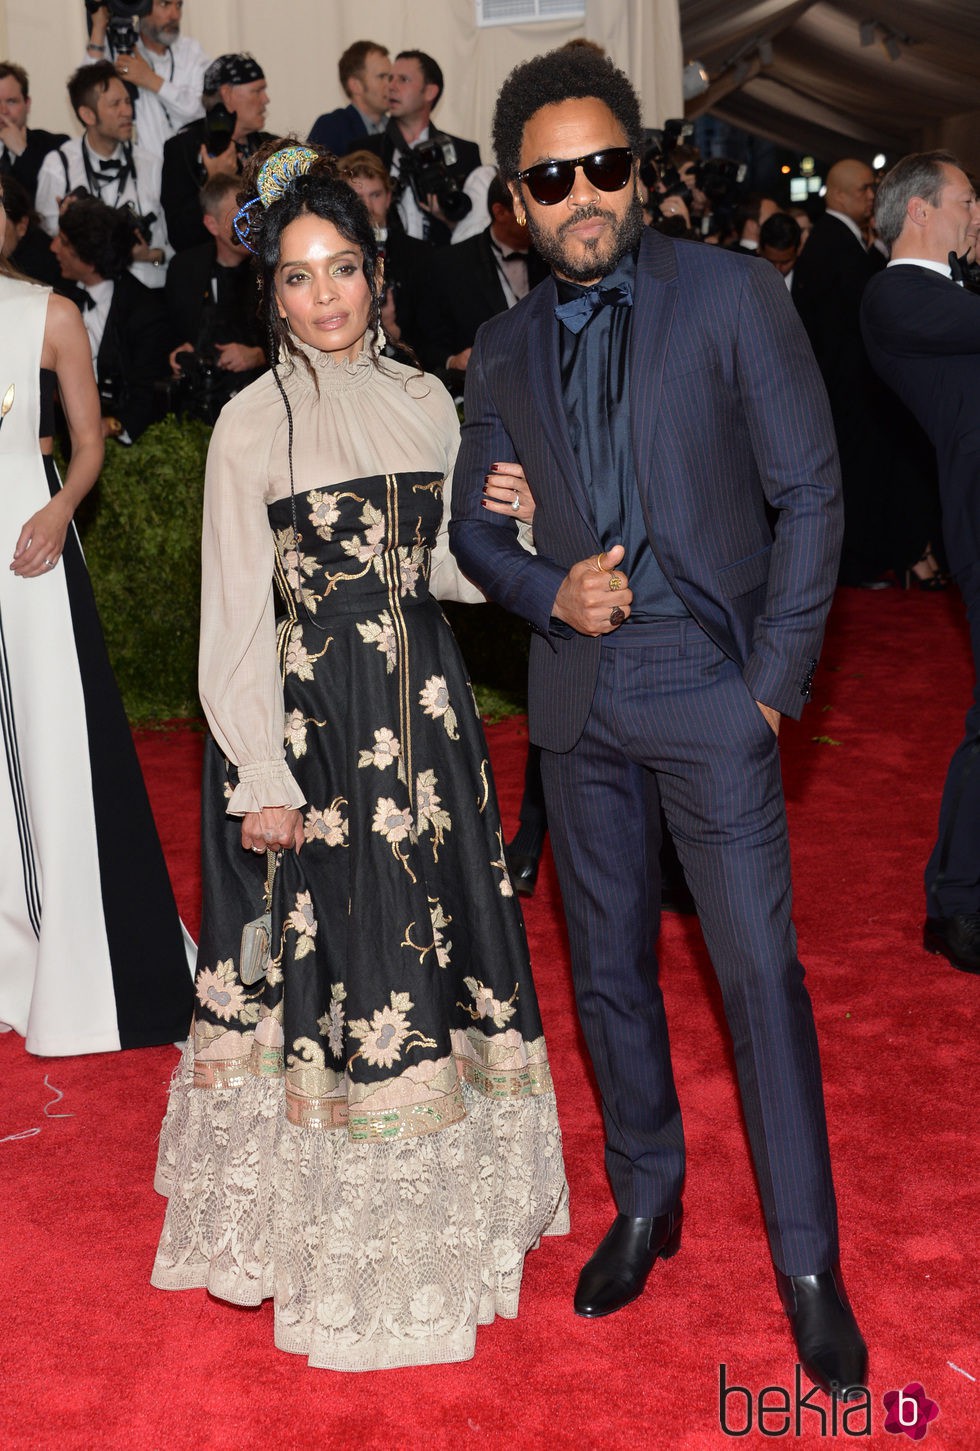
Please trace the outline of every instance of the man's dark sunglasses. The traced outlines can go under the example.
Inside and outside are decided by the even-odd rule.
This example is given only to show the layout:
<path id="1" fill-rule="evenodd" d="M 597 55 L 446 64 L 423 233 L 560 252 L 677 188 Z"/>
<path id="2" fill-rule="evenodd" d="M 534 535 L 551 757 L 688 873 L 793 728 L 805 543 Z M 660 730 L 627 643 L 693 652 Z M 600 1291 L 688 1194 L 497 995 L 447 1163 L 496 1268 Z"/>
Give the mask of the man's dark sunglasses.
<path id="1" fill-rule="evenodd" d="M 603 192 L 612 192 L 622 189 L 629 180 L 633 167 L 633 154 L 627 146 L 607 149 L 574 159 L 545 161 L 517 173 L 517 180 L 525 183 L 533 199 L 541 205 L 550 206 L 565 200 L 572 190 L 577 168 L 581 167 L 588 182 Z"/>

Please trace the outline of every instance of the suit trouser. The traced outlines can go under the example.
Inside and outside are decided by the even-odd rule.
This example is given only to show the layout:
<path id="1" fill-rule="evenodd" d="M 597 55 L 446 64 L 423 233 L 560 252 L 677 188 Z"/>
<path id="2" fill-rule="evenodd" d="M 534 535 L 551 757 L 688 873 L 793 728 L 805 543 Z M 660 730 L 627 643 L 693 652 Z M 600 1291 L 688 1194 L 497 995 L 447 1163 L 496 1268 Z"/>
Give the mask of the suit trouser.
<path id="1" fill-rule="evenodd" d="M 966 716 L 965 733 L 951 760 L 944 787 L 940 810 L 938 836 L 925 872 L 927 911 L 930 916 L 942 917 L 980 913 L 980 562 L 955 576 L 967 609 L 975 672 L 973 700 Z"/>
<path id="2" fill-rule="evenodd" d="M 737 668 L 696 625 L 689 621 L 637 628 L 641 644 L 630 646 L 629 625 L 603 643 L 594 703 L 582 737 L 570 753 L 544 752 L 542 765 L 553 846 L 568 923 L 577 1006 L 599 1085 L 606 1129 L 606 1163 L 618 1210 L 629 1216 L 655 1216 L 669 1211 L 682 1191 L 685 1143 L 674 1084 L 655 945 L 659 927 L 658 802 L 662 804 L 699 912 L 703 933 L 718 978 L 733 1044 L 742 1101 L 774 1262 L 785 1274 L 816 1274 L 837 1260 L 837 1222 L 815 1029 L 792 924 L 789 850 L 777 742 Z"/>

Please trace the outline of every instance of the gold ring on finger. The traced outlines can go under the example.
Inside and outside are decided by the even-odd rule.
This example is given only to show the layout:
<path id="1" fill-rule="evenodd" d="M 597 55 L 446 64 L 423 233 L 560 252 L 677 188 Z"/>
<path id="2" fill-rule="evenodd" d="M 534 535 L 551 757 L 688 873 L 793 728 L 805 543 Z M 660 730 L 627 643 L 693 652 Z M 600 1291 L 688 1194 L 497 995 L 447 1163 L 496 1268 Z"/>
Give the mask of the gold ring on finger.
<path id="1" fill-rule="evenodd" d="M 609 577 L 608 588 L 613 591 L 623 588 L 624 582 L 623 577 L 613 572 Z"/>
<path id="2" fill-rule="evenodd" d="M 606 572 L 604 567 L 601 562 L 605 551 L 602 551 L 594 557 L 594 563 L 593 567 L 599 572 Z"/>

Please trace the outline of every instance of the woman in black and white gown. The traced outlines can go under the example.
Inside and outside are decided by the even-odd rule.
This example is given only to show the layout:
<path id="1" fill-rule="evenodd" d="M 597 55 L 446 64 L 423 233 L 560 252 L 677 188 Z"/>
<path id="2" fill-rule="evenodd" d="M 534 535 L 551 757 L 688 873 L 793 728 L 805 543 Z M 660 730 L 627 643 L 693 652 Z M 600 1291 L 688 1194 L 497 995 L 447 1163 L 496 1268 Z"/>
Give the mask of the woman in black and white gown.
<path id="1" fill-rule="evenodd" d="M 0 768 L 0 834 L 6 845 L 6 868 L 0 876 L 0 1025 L 24 1035 L 28 1051 L 42 1055 L 69 1055 L 164 1043 L 186 1036 L 193 997 L 188 952 L 122 703 L 109 664 L 85 564 L 71 518 L 97 477 L 104 456 L 100 410 L 87 333 L 75 305 L 18 276 L 0 258 L 0 549 L 11 563 L 0 571 L 0 719 L 5 753 Z M 68 420 L 72 449 L 63 487 L 51 457 L 55 385 Z M 6 222 L 0 192 L 0 244 Z"/>
<path id="2" fill-rule="evenodd" d="M 443 507 L 460 434 L 453 401 L 434 377 L 379 355 L 380 268 L 369 216 L 327 156 L 292 145 L 255 156 L 245 177 L 257 190 L 249 241 L 257 248 L 276 365 L 223 409 L 209 451 L 205 493 L 200 690 L 213 738 L 207 749 L 203 806 L 204 904 L 194 1027 L 161 1134 L 157 1187 L 170 1198 L 152 1279 L 161 1289 L 204 1289 L 237 1305 L 275 1298 L 275 1343 L 321 1367 L 348 1372 L 460 1360 L 474 1354 L 477 1325 L 516 1315 L 525 1256 L 541 1235 L 566 1232 L 565 1183 L 555 1099 L 522 921 L 510 881 L 485 740 L 463 663 L 434 593 L 448 594 Z M 280 857 L 270 888 L 270 943 L 256 972 L 244 970 L 242 924 L 261 911 L 271 851 Z"/>

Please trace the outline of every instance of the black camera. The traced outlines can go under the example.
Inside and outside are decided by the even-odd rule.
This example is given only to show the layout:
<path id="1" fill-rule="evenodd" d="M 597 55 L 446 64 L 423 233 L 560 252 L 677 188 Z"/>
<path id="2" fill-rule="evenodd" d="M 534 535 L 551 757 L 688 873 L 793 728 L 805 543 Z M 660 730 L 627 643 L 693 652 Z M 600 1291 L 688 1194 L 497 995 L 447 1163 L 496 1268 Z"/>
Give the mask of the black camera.
<path id="1" fill-rule="evenodd" d="M 204 143 L 209 157 L 216 157 L 226 151 L 232 142 L 237 121 L 237 113 L 230 111 L 223 102 L 219 101 L 205 112 L 203 121 L 204 133 Z"/>
<path id="2" fill-rule="evenodd" d="M 107 42 L 113 53 L 134 53 L 139 37 L 139 30 L 135 22 L 151 14 L 154 0 L 85 0 L 89 30 L 91 34 L 91 18 L 104 4 L 109 13 Z"/>
<path id="3" fill-rule="evenodd" d="M 125 213 L 133 231 L 141 238 L 143 242 L 149 244 L 152 228 L 157 219 L 157 213 L 140 214 L 132 202 L 126 201 L 119 206 L 118 210 Z"/>
<path id="4" fill-rule="evenodd" d="M 171 407 L 178 416 L 196 418 L 213 426 L 222 407 L 234 389 L 227 386 L 228 377 L 221 374 L 214 351 L 207 346 L 196 350 L 184 349 L 177 354 L 176 361 L 181 375 L 171 396 Z"/>
<path id="5" fill-rule="evenodd" d="M 696 171 L 696 184 L 707 198 L 711 211 L 715 213 L 731 211 L 737 204 L 741 196 L 748 168 L 745 164 L 725 157 L 711 157 L 699 164 Z"/>
<path id="6" fill-rule="evenodd" d="M 456 223 L 469 213 L 473 204 L 449 169 L 456 164 L 457 158 L 453 141 L 448 134 L 432 130 L 427 141 L 413 149 L 399 150 L 399 184 L 401 189 L 408 185 L 420 209 L 428 204 L 429 195 L 434 195 L 443 214 L 449 222 Z"/>

